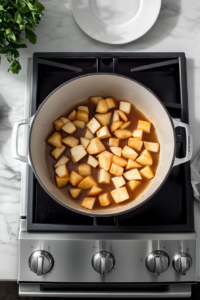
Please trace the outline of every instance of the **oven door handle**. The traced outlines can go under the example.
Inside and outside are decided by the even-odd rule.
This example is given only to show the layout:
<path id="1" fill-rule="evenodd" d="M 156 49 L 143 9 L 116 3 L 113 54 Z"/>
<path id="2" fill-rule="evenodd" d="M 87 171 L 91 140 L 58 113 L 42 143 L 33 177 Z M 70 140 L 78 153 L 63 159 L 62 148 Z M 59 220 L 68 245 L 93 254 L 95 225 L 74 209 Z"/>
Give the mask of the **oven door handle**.
<path id="1" fill-rule="evenodd" d="M 70 297 L 75 298 L 73 297 L 86 298 L 105 298 L 103 297 L 112 298 L 147 298 L 145 297 L 154 298 L 191 298 L 191 284 L 175 284 L 169 285 L 169 289 L 167 291 L 149 292 L 136 291 L 120 292 L 121 291 L 113 292 L 105 292 L 99 291 L 93 292 L 85 291 L 81 292 L 71 291 L 67 292 L 59 291 L 53 292 L 55 291 L 42 291 L 40 283 L 19 283 L 19 296 L 24 297 Z M 141 288 L 142 290 L 142 285 Z"/>

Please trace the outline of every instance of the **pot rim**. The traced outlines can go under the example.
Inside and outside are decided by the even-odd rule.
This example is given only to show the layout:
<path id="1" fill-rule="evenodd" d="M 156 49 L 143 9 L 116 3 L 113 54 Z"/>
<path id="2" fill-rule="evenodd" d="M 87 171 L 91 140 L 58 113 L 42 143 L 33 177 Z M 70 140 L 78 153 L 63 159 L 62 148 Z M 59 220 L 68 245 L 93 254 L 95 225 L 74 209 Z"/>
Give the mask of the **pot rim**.
<path id="1" fill-rule="evenodd" d="M 116 216 L 131 212 L 132 211 L 138 208 L 148 202 L 161 188 L 163 186 L 169 175 L 173 166 L 174 160 L 175 160 L 176 142 L 174 126 L 172 119 L 172 118 L 164 105 L 154 92 L 139 82 L 133 79 L 123 75 L 112 73 L 108 73 L 100 72 L 98 73 L 91 73 L 82 75 L 69 80 L 59 86 L 50 93 L 43 101 L 40 105 L 35 113 L 32 117 L 33 118 L 30 127 L 28 146 L 29 157 L 29 161 L 35 176 L 42 187 L 47 193 L 53 199 L 62 206 L 71 210 L 74 212 L 88 216 L 95 217 L 107 217 Z M 134 82 L 138 84 L 150 92 L 158 101 L 161 104 L 165 111 L 169 119 L 172 126 L 174 139 L 173 140 L 174 144 L 173 151 L 173 155 L 172 160 L 167 173 L 161 184 L 159 186 L 147 199 L 140 203 L 136 206 L 117 213 L 101 214 L 96 214 L 89 211 L 87 212 L 83 211 L 79 211 L 63 203 L 53 196 L 43 184 L 36 172 L 34 165 L 32 161 L 30 145 L 31 143 L 31 135 L 33 126 L 37 116 L 39 112 L 42 107 L 51 96 L 53 94 L 62 87 L 71 82 L 84 77 L 94 76 L 97 75 L 107 75 L 121 77 Z"/>

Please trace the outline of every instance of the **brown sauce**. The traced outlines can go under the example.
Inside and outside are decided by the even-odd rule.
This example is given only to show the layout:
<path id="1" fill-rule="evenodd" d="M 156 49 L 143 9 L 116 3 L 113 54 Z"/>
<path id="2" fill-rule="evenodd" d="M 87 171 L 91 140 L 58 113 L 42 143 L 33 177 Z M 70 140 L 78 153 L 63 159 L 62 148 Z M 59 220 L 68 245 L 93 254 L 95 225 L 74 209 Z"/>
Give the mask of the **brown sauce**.
<path id="1" fill-rule="evenodd" d="M 144 191 L 151 180 L 146 179 L 143 177 L 142 181 L 141 179 L 142 184 L 137 187 L 133 192 L 128 188 L 127 188 L 130 198 L 131 199 L 118 204 L 116 204 L 111 195 L 110 192 L 115 189 L 111 179 L 110 185 L 104 184 L 97 184 L 103 189 L 102 193 L 109 193 L 109 197 L 111 201 L 110 205 L 106 207 L 101 207 L 98 200 L 98 196 L 91 196 L 97 198 L 93 207 L 93 210 L 102 208 L 100 209 L 112 208 L 121 206 L 126 205 L 132 201 L 140 194 Z M 143 114 L 132 105 L 132 108 L 128 118 L 131 123 L 126 129 L 132 131 L 137 128 L 138 120 L 149 121 Z M 52 179 L 56 186 L 54 166 L 57 161 L 51 156 L 51 152 L 54 148 L 47 144 L 46 151 L 46 159 L 47 163 Z M 152 142 L 158 143 L 158 138 L 154 127 L 152 123 L 150 133 L 143 133 L 143 137 L 142 140 Z M 73 170 L 78 173 L 78 166 L 83 163 L 87 163 L 87 155 L 78 162 L 79 163 L 74 164 L 71 160 L 66 164 L 70 174 Z M 96 112 L 96 105 L 92 104 L 89 100 L 84 102 L 79 103 L 79 105 L 85 105 L 89 107 L 89 119 L 90 121 Z M 150 152 L 153 160 L 153 164 L 151 167 L 155 175 L 158 164 L 159 158 L 159 153 Z M 82 190 L 78 198 L 73 200 L 80 204 L 85 196 L 87 197 L 89 190 Z M 98 178 L 100 167 L 95 168 L 91 167 L 91 175 L 98 183 Z M 73 136 L 77 138 L 84 137 L 86 128 L 82 129 L 78 128 L 77 129 Z M 69 190 L 74 187 L 68 182 L 67 186 L 61 189 L 60 189 L 66 196 L 71 197 Z M 128 139 L 120 140 L 119 147 L 123 148 L 126 145 L 128 145 Z M 111 152 L 109 148 L 108 143 L 109 139 L 102 139 L 101 142 L 103 143 L 107 150 Z M 63 117 L 67 117 L 78 105 L 76 105 L 62 115 Z M 67 147 L 66 151 L 61 155 L 65 155 L 70 158 L 70 148 Z M 116 108 L 109 110 L 109 112 L 115 110 L 119 108 L 119 103 L 120 102 L 116 101 Z M 62 138 L 63 138 L 69 135 L 61 130 Z M 138 157 L 144 149 L 144 144 L 141 150 L 138 154 Z M 49 136 L 54 132 L 52 131 Z M 115 177 L 113 174 L 111 177 Z M 126 183 L 128 181 L 125 179 Z M 110 128 L 110 125 L 107 127 Z M 114 135 L 111 136 L 115 137 Z M 111 120 L 112 123 L 112 117 Z"/>

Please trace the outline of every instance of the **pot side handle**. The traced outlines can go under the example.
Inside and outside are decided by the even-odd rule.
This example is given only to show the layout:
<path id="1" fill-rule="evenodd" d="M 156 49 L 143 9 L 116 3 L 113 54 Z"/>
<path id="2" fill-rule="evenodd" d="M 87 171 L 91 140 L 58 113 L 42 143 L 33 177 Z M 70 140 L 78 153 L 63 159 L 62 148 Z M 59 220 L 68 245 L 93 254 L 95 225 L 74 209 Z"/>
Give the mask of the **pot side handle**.
<path id="1" fill-rule="evenodd" d="M 186 134 L 186 156 L 183 158 L 178 158 L 176 156 L 174 162 L 173 167 L 181 164 L 191 160 L 193 151 L 193 141 L 189 125 L 185 123 L 178 121 L 174 119 L 172 119 L 174 126 L 174 128 L 181 127 L 181 128 L 185 128 Z"/>
<path id="2" fill-rule="evenodd" d="M 30 118 L 29 118 L 16 122 L 13 127 L 12 136 L 12 155 L 14 158 L 19 160 L 25 163 L 30 164 L 29 155 L 19 155 L 18 152 L 18 131 L 20 126 L 23 125 L 29 125 L 29 130 L 33 117 Z"/>

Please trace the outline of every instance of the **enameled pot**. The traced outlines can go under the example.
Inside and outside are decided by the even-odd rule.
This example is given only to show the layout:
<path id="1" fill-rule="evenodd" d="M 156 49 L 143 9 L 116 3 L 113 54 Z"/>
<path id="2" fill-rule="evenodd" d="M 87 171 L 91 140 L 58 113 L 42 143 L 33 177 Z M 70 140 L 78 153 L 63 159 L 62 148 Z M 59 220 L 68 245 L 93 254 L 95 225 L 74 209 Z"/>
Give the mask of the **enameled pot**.
<path id="1" fill-rule="evenodd" d="M 124 213 L 135 209 L 150 199 L 161 187 L 167 178 L 172 168 L 177 165 L 189 161 L 192 156 L 192 138 L 189 127 L 187 124 L 178 121 L 171 118 L 164 106 L 153 92 L 134 80 L 117 74 L 109 74 L 99 73 L 78 77 L 63 84 L 56 89 L 46 98 L 32 117 L 15 123 L 13 130 L 12 141 L 12 152 L 14 157 L 28 164 L 30 164 L 37 179 L 46 192 L 56 201 L 65 207 L 77 212 L 93 216 L 111 216 Z M 147 117 L 155 126 L 160 145 L 160 158 L 155 176 L 147 187 L 135 200 L 113 208 L 106 207 L 101 209 L 89 210 L 82 207 L 69 196 L 64 195 L 61 190 L 57 188 L 51 177 L 46 163 L 45 154 L 46 140 L 53 127 L 53 121 L 59 118 L 62 114 L 73 106 L 87 99 L 92 95 L 111 96 L 117 99 L 129 101 Z M 18 130 L 19 126 L 25 124 L 29 124 L 29 146 L 28 155 L 22 156 L 17 153 L 18 135 Z M 181 159 L 176 158 L 175 127 L 183 127 L 186 131 L 186 157 Z"/>

